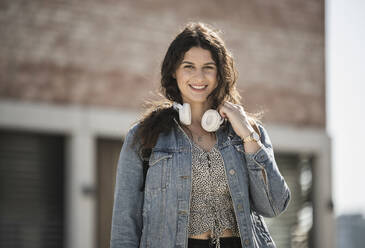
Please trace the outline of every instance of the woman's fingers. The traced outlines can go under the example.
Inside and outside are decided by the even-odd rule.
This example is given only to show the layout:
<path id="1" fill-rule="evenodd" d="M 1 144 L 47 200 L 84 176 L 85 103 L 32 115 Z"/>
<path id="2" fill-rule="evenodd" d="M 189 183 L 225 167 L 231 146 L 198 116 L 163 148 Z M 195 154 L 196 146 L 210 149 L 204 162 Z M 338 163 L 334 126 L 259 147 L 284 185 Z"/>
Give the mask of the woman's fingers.
<path id="1" fill-rule="evenodd" d="M 231 103 L 227 101 L 225 103 L 224 101 L 224 106 L 225 106 L 231 109 L 235 109 L 236 108 L 233 103 Z"/>
<path id="2" fill-rule="evenodd" d="M 247 130 L 249 129 L 250 125 L 248 122 L 247 115 L 244 110 L 243 106 L 229 102 L 224 102 L 218 107 L 218 111 L 222 117 L 227 118 L 228 120 L 231 124 L 233 129 L 240 137 L 247 136 Z"/>
<path id="3" fill-rule="evenodd" d="M 227 118 L 226 109 L 226 107 L 222 105 L 221 104 L 218 108 L 218 111 L 220 115 L 224 118 Z"/>
<path id="4" fill-rule="evenodd" d="M 238 104 L 234 104 L 230 102 L 226 101 L 225 103 L 224 101 L 224 106 L 226 106 L 231 109 L 234 110 L 240 110 L 238 111 L 242 113 L 241 114 L 245 115 L 245 112 L 243 106 Z"/>
<path id="5" fill-rule="evenodd" d="M 226 101 L 224 104 L 229 107 L 241 110 L 243 110 L 243 106 L 239 104 L 236 104 Z"/>
<path id="6" fill-rule="evenodd" d="M 223 118 L 227 118 L 230 119 L 234 114 L 235 116 L 235 111 L 236 113 L 238 109 L 232 105 L 228 103 L 224 102 L 226 103 L 221 104 L 218 108 L 218 111 Z"/>
<path id="7" fill-rule="evenodd" d="M 218 111 L 220 115 L 224 118 L 232 119 L 231 118 L 237 119 L 235 118 L 241 118 L 238 116 L 242 116 L 243 118 L 247 118 L 247 116 L 242 105 L 238 104 L 230 103 L 232 102 L 225 101 L 218 107 Z"/>

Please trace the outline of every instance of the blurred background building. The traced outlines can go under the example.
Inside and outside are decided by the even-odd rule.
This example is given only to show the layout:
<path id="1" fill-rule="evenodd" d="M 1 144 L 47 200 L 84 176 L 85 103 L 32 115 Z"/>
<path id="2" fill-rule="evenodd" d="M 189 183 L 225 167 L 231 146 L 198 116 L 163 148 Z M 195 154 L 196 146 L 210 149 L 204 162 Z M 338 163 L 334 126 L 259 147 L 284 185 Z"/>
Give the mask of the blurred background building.
<path id="1" fill-rule="evenodd" d="M 292 201 L 287 211 L 278 218 L 266 220 L 278 247 L 312 247 L 333 248 L 335 227 L 331 189 L 331 141 L 326 132 L 324 8 L 324 0 L 290 1 L 239 0 L 216 1 L 86 1 L 2 0 L 0 6 L 0 247 L 77 247 L 108 248 L 116 164 L 124 136 L 131 124 L 139 118 L 144 100 L 151 99 L 158 86 L 160 65 L 169 44 L 187 21 L 203 21 L 223 30 L 222 36 L 234 56 L 239 74 L 238 87 L 242 93 L 244 106 L 249 112 L 266 111 L 263 121 L 268 130 L 275 149 L 276 160 L 292 192 Z"/>

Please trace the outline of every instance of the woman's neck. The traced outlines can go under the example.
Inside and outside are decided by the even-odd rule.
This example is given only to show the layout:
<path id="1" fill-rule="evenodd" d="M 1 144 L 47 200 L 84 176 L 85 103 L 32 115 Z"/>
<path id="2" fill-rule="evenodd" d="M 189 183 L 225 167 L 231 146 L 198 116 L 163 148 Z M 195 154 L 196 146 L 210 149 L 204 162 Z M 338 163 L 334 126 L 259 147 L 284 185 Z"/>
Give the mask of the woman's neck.
<path id="1" fill-rule="evenodd" d="M 191 108 L 191 125 L 183 127 L 187 132 L 188 133 L 190 138 L 203 149 L 206 151 L 210 151 L 216 142 L 216 137 L 213 132 L 209 132 L 203 129 L 201 125 L 201 120 L 204 113 L 210 108 L 211 104 L 210 104 L 206 102 L 204 103 L 189 103 Z"/>
<path id="2" fill-rule="evenodd" d="M 191 125 L 196 125 L 200 127 L 201 120 L 203 115 L 205 112 L 205 111 L 209 109 L 209 104 L 207 103 L 190 103 L 191 111 Z"/>

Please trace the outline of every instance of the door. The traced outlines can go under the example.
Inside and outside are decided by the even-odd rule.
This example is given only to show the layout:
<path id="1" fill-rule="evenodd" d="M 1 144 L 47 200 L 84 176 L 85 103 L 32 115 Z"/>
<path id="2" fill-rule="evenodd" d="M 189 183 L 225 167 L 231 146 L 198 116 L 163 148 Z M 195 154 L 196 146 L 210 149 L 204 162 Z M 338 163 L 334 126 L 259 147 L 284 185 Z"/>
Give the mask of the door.
<path id="1" fill-rule="evenodd" d="M 111 224 L 112 214 L 114 199 L 114 191 L 117 165 L 121 148 L 123 143 L 122 140 L 104 139 L 99 138 L 97 142 L 97 176 L 98 192 L 97 196 L 98 200 L 97 209 L 97 218 L 98 222 L 97 226 L 98 230 L 98 248 L 109 248 L 110 238 Z"/>
<path id="2" fill-rule="evenodd" d="M 0 247 L 13 248 L 43 248 L 54 248 L 63 247 L 64 243 L 63 233 L 64 221 L 64 138 L 60 136 L 50 135 L 4 130 L 0 130 Z"/>

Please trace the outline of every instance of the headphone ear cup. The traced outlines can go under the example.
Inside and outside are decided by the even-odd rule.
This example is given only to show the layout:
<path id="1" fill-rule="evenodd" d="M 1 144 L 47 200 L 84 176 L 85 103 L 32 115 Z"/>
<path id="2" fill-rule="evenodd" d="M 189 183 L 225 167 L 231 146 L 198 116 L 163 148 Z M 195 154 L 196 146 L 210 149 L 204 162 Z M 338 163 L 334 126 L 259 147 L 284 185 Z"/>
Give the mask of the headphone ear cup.
<path id="1" fill-rule="evenodd" d="M 206 111 L 202 117 L 201 124 L 202 128 L 207 131 L 209 132 L 213 132 L 219 129 L 220 125 L 223 123 L 223 119 L 218 112 L 218 111 L 211 109 L 210 109 Z"/>
<path id="2" fill-rule="evenodd" d="M 191 125 L 191 109 L 190 104 L 186 103 L 185 103 L 181 106 L 183 107 L 179 109 L 179 117 L 181 122 L 186 125 Z"/>

